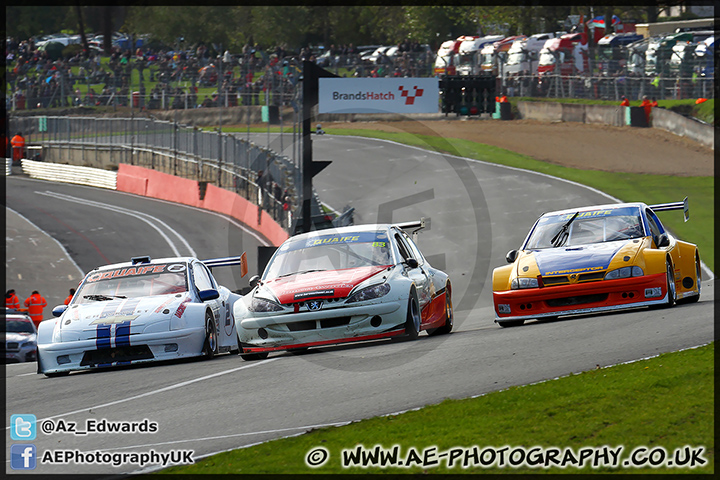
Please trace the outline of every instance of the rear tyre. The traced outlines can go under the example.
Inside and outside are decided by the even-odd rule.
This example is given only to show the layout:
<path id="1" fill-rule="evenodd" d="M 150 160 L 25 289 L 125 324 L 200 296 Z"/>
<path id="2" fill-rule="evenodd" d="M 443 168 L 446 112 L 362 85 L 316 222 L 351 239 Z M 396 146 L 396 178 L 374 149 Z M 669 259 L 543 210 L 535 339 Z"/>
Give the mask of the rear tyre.
<path id="1" fill-rule="evenodd" d="M 702 275 L 700 262 L 698 257 L 696 256 L 695 264 L 696 268 L 696 278 L 697 290 L 698 290 L 697 294 L 687 298 L 684 303 L 694 303 L 698 301 L 700 297 L 702 286 Z"/>
<path id="2" fill-rule="evenodd" d="M 218 345 L 214 319 L 211 313 L 207 310 L 205 317 L 205 330 L 206 334 L 204 343 L 203 348 L 203 353 L 206 358 L 211 359 L 218 353 Z"/>
<path id="3" fill-rule="evenodd" d="M 446 293 L 445 322 L 442 326 L 437 328 L 428 330 L 428 335 L 433 336 L 438 335 L 447 334 L 451 332 L 454 325 L 454 314 L 453 310 L 451 294 L 451 290 L 449 286 L 446 289 Z"/>

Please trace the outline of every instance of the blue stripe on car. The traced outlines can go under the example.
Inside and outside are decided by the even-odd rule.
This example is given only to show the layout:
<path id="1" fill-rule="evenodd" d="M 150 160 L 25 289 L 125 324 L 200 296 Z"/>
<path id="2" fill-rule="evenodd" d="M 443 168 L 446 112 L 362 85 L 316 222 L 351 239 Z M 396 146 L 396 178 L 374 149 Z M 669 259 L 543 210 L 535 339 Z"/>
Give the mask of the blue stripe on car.
<path id="1" fill-rule="evenodd" d="M 111 325 L 101 325 L 103 324 L 97 326 L 96 345 L 98 349 L 111 348 Z"/>
<path id="2" fill-rule="evenodd" d="M 560 275 L 562 271 L 570 270 L 574 273 L 581 273 L 584 271 L 597 271 L 607 269 L 611 261 L 616 254 L 625 244 L 624 242 L 613 242 L 613 244 L 580 246 L 537 250 L 533 252 L 539 269 L 543 276 L 550 274 Z"/>
<path id="3" fill-rule="evenodd" d="M 116 347 L 129 346 L 130 344 L 130 321 L 126 321 L 116 325 L 115 336 L 115 343 Z"/>

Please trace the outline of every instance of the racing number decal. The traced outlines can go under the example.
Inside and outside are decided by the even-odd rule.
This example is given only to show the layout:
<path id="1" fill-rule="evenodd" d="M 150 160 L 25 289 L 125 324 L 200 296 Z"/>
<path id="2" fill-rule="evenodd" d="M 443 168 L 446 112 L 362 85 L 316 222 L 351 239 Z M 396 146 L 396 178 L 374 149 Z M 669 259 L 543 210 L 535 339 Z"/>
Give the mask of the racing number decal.
<path id="1" fill-rule="evenodd" d="M 226 308 L 225 311 L 225 329 L 226 335 L 230 336 L 232 334 L 233 326 L 233 322 L 231 321 L 231 317 L 230 308 Z"/>

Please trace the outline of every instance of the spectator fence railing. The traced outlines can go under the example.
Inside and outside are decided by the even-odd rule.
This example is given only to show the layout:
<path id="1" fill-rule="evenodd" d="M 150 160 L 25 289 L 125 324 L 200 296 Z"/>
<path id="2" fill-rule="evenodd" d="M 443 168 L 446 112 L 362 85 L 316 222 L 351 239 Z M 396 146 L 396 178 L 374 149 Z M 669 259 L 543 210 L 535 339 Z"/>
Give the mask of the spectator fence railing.
<path id="1" fill-rule="evenodd" d="M 216 185 L 235 192 L 263 208 L 283 227 L 288 228 L 292 222 L 291 214 L 298 199 L 296 190 L 299 174 L 294 161 L 269 149 L 254 144 L 235 134 L 201 130 L 196 127 L 146 117 L 124 118 L 10 116 L 9 121 L 10 131 L 21 131 L 29 147 L 42 147 L 42 154 L 31 154 L 44 160 L 80 164 L 91 167 L 116 169 L 119 162 L 146 167 L 174 175 Z"/>

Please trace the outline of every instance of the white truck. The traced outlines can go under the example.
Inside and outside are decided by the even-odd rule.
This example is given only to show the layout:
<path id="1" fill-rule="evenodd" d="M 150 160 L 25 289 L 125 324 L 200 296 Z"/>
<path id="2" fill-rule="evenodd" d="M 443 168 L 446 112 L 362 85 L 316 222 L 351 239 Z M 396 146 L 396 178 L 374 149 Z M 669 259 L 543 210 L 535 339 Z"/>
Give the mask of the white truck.
<path id="1" fill-rule="evenodd" d="M 442 43 L 437 52 L 434 65 L 434 76 L 445 75 L 456 75 L 456 66 L 458 50 L 461 43 L 459 40 L 449 40 Z"/>
<path id="2" fill-rule="evenodd" d="M 510 47 L 504 66 L 503 73 L 506 78 L 510 78 L 521 75 L 536 75 L 538 69 L 539 53 L 547 40 L 558 37 L 566 32 L 551 32 L 535 34 L 524 40 L 522 39 L 515 40 Z"/>
<path id="3" fill-rule="evenodd" d="M 489 35 L 484 37 L 474 36 L 470 36 L 460 37 L 461 42 L 458 50 L 457 71 L 457 75 L 480 75 L 480 69 L 479 53 L 485 45 L 491 44 L 504 38 L 502 35 Z"/>

